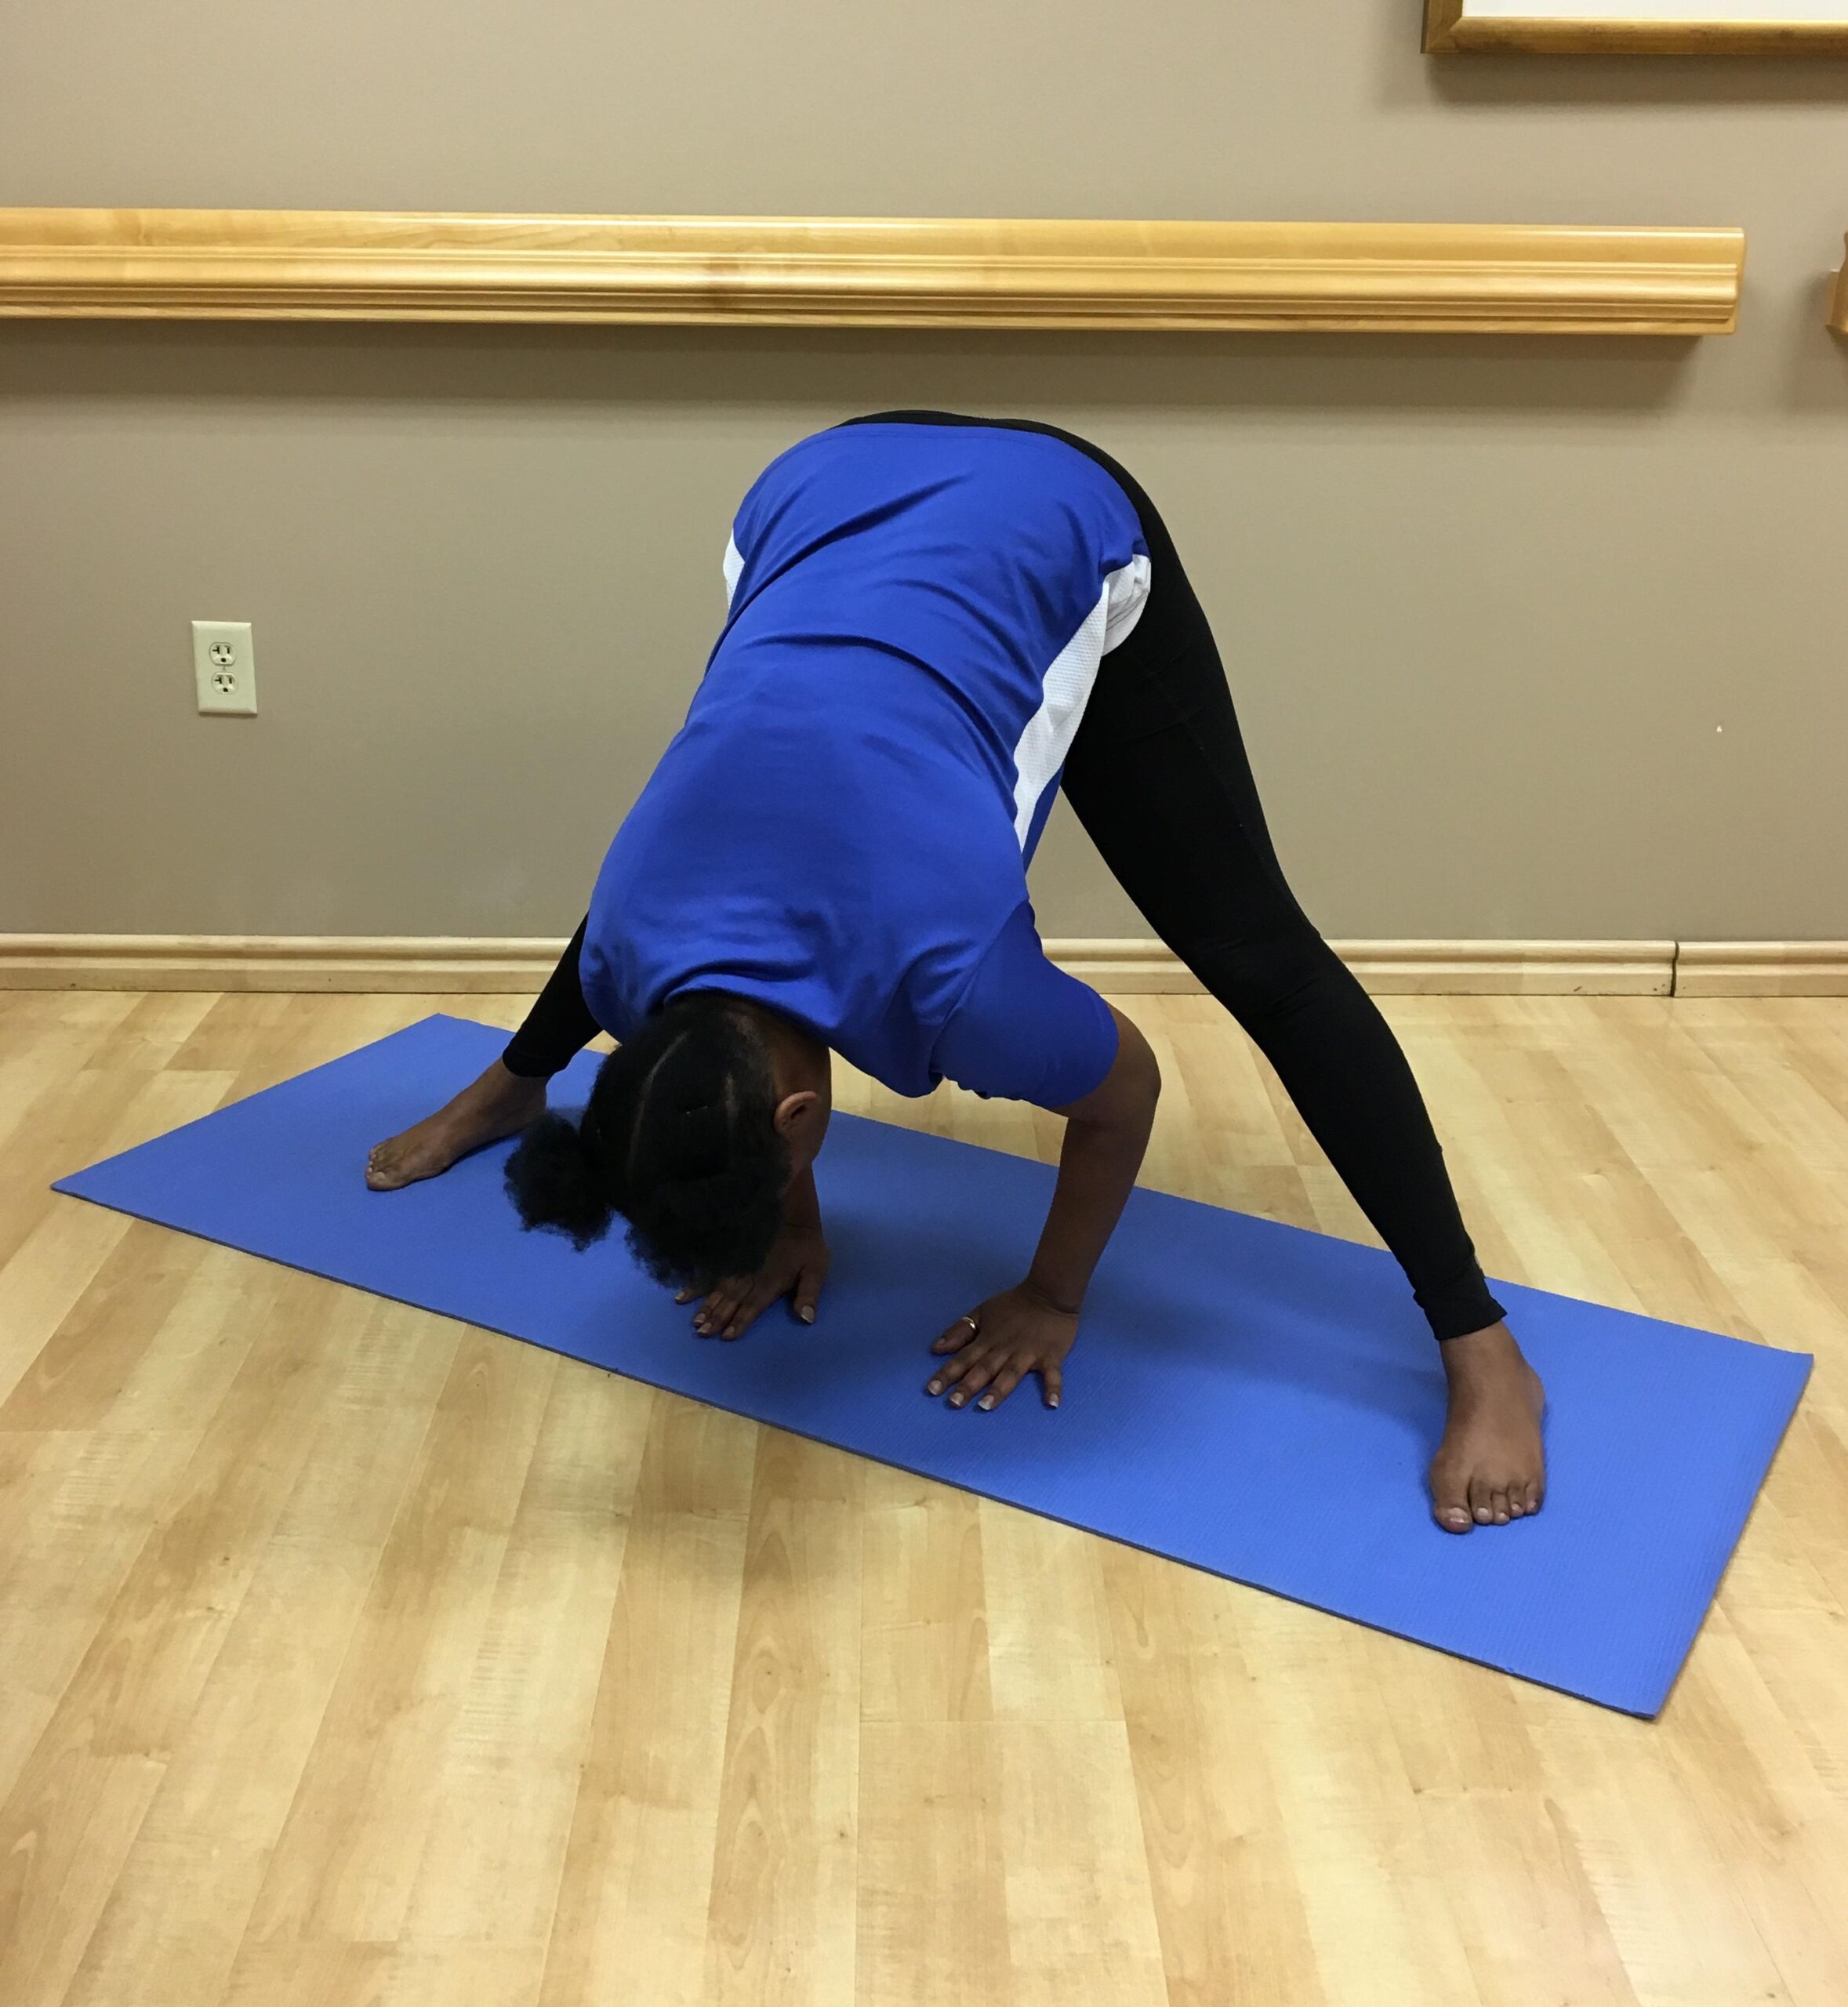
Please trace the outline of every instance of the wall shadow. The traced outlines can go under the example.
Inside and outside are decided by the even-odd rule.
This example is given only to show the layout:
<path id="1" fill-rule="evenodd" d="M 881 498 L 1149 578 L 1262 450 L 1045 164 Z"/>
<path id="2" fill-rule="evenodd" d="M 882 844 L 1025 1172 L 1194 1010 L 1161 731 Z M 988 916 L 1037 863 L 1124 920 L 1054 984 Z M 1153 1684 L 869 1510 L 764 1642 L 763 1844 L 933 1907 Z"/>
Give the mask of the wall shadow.
<path id="1" fill-rule="evenodd" d="M 1207 413 L 1248 408 L 1420 415 L 1487 412 L 1556 417 L 1560 411 L 1646 415 L 1669 406 L 1687 374 L 1698 340 L 1614 336 L 1325 335 L 1185 335 L 742 328 L 24 321 L 0 325 L 0 402 L 24 399 L 454 402 L 607 405 L 693 404 L 705 408 L 797 404 L 862 409 L 927 403 L 998 412 L 1080 405 Z"/>

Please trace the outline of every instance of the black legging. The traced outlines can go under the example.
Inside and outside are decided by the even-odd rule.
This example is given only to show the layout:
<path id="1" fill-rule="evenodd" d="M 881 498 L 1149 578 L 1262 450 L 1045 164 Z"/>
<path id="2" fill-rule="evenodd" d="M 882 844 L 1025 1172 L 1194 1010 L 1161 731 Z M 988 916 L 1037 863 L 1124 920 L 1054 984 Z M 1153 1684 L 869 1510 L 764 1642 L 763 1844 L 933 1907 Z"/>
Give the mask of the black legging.
<path id="1" fill-rule="evenodd" d="M 1131 635 L 1104 659 L 1063 773 L 1063 791 L 1102 858 L 1158 936 L 1236 1020 L 1269 1061 L 1318 1143 L 1403 1268 L 1437 1339 L 1466 1334 L 1498 1321 L 1505 1313 L 1487 1289 L 1418 1086 L 1392 1030 L 1356 979 L 1322 939 L 1291 894 L 1271 844 L 1222 666 L 1210 628 L 1160 515 L 1135 478 L 1095 445 L 1047 425 L 904 411 L 849 422 L 1004 425 L 1061 437 L 1109 472 L 1135 506 L 1151 557 L 1152 590 Z M 583 926 L 503 1058 L 510 1072 L 549 1078 L 597 1032 L 577 980 Z"/>

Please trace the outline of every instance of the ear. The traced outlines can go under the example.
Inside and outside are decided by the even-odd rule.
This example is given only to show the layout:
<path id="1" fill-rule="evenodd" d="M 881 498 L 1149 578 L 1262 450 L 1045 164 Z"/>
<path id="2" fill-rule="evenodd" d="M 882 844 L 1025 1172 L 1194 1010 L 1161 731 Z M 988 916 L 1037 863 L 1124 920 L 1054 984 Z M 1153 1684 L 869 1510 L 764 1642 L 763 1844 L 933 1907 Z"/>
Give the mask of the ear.
<path id="1" fill-rule="evenodd" d="M 779 1135 L 786 1140 L 798 1134 L 811 1123 L 821 1098 L 816 1091 L 809 1090 L 789 1094 L 782 1098 L 775 1111 L 774 1124 Z"/>

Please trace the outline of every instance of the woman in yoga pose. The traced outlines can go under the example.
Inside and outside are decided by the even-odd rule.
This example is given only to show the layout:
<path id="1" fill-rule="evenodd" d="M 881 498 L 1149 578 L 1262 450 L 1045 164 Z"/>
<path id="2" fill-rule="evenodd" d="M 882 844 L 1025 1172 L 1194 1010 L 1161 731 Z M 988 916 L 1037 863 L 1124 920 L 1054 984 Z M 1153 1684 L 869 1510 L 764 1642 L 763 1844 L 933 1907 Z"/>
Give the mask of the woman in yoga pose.
<path id="1" fill-rule="evenodd" d="M 1140 485 L 1098 448 L 1048 426 L 906 411 L 851 421 L 797 444 L 760 476 L 739 509 L 724 562 L 731 611 L 684 724 L 612 842 L 583 924 L 503 1057 L 442 1109 L 372 1152 L 368 1181 L 384 1190 L 440 1173 L 467 1151 L 523 1131 L 507 1178 L 524 1220 L 590 1242 L 621 1214 L 638 1258 L 696 1308 L 695 1330 L 731 1339 L 781 1297 L 811 1322 L 828 1261 L 811 1168 L 830 1120 L 831 1050 L 902 1094 L 927 1094 L 940 1079 L 1053 1109 L 1068 1118 L 1055 1196 L 1029 1272 L 938 1337 L 931 1394 L 989 1409 L 1032 1373 L 1055 1406 L 1086 1289 L 1141 1167 L 1160 1087 L 1156 1061 L 1135 1025 L 1044 956 L 1026 891 L 1026 868 L 1058 786 L 1150 927 L 1257 1042 L 1360 1205 L 1402 1265 L 1441 1349 L 1450 1407 L 1429 1478 L 1437 1523 L 1457 1533 L 1532 1513 L 1542 1501 L 1541 1391 L 1485 1283 L 1416 1083 L 1385 1019 L 1295 902 L 1271 847 L 1218 651 L 1167 532 Z M 546 1110 L 546 1084 L 601 1029 L 616 1036 L 578 1127 Z"/>

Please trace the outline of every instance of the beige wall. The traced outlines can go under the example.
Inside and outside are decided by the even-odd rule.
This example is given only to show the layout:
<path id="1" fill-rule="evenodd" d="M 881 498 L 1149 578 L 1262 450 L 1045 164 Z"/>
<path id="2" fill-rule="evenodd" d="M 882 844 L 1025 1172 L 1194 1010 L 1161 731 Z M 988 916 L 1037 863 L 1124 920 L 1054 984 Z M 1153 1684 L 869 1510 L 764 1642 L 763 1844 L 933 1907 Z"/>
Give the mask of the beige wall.
<path id="1" fill-rule="evenodd" d="M 730 509 L 762 461 L 795 436 L 857 410 L 911 402 L 1041 416 L 1088 432 L 1137 470 L 1167 513 L 1219 630 L 1282 852 L 1312 913 L 1336 935 L 1752 937 L 1847 935 L 1848 351 L 1821 328 L 1823 285 L 1848 220 L 1848 64 L 1421 60 L 1417 0 L 1189 0 L 1134 12 L 1094 0 L 623 7 L 604 0 L 158 9 L 116 3 L 9 9 L 0 27 L 0 202 L 566 211 L 1112 215 L 1743 223 L 1751 234 L 1744 332 L 1710 343 L 1006 336 L 20 325 L 0 329 L 0 930 L 548 933 L 573 922 L 605 842 L 681 713 L 721 610 L 717 560 Z M 1053 935 L 1142 931 L 1062 811 L 1037 871 L 1041 924 Z M 187 621 L 252 619 L 263 715 L 241 722 L 193 714 Z"/>

